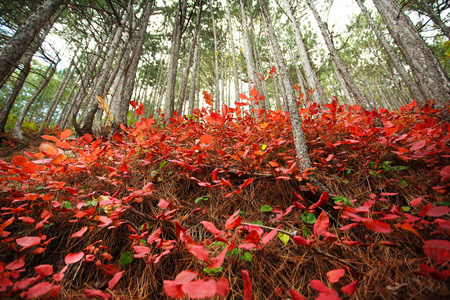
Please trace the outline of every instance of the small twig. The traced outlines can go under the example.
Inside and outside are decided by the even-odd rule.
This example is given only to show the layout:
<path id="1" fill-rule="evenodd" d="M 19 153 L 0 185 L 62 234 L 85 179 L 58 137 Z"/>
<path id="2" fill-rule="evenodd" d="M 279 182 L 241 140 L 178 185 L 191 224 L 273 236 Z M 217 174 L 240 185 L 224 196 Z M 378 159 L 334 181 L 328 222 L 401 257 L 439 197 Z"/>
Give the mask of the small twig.
<path id="1" fill-rule="evenodd" d="M 246 226 L 253 225 L 258 226 L 265 229 L 272 230 L 277 228 L 275 228 L 266 226 L 257 224 L 254 224 L 242 222 L 241 224 L 244 225 L 248 225 Z M 294 234 L 280 229 L 276 229 L 279 230 L 277 231 L 283 233 L 292 237 L 297 236 Z"/>

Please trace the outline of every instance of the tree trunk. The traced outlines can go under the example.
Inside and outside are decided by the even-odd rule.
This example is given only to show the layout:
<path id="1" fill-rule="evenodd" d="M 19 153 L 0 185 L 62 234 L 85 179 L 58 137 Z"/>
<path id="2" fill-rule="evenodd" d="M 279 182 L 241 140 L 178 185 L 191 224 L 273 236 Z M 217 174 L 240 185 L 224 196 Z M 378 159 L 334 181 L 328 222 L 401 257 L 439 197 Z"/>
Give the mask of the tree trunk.
<path id="1" fill-rule="evenodd" d="M 413 75 L 420 88 L 428 99 L 435 99 L 438 106 L 442 107 L 450 100 L 450 81 L 439 62 L 418 32 L 409 18 L 403 12 L 399 4 L 393 0 L 374 0 L 373 2 L 380 14 L 394 40 L 399 47 L 411 69 Z"/>
<path id="2" fill-rule="evenodd" d="M 219 65 L 218 58 L 219 53 L 218 50 L 218 45 L 216 29 L 214 14 L 213 6 L 213 2 L 216 2 L 211 0 L 210 0 L 211 12 L 212 23 L 213 27 L 214 45 L 214 52 L 215 80 L 215 88 L 213 97 L 215 105 L 216 110 L 220 109 L 219 108 L 220 100 L 221 100 L 220 93 Z"/>
<path id="3" fill-rule="evenodd" d="M 20 26 L 14 35 L 3 48 L 0 53 L 0 82 L 2 82 L 5 78 L 21 59 L 24 54 L 30 45 L 35 39 L 38 34 L 51 18 L 51 17 L 59 8 L 64 1 L 65 0 L 48 0 L 29 16 L 25 23 Z"/>
<path id="4" fill-rule="evenodd" d="M 296 98 L 283 56 L 269 15 L 265 0 L 258 0 L 268 33 L 272 45 L 274 50 L 275 58 L 279 66 L 279 72 L 288 97 L 287 101 L 291 122 L 294 141 L 297 156 L 302 170 L 312 167 L 312 164 L 308 152 L 304 135 L 302 128 L 302 124 L 298 110 Z"/>
<path id="5" fill-rule="evenodd" d="M 256 88 L 259 94 L 262 94 L 262 88 L 256 73 L 255 63 L 253 55 L 252 47 L 250 41 L 247 23 L 247 17 L 243 0 L 240 0 L 241 15 L 242 21 L 243 36 L 245 56 L 247 69 L 249 90 Z M 261 100 L 259 103 L 260 109 L 266 110 L 265 104 L 265 100 Z M 252 0 L 249 5 L 252 6 Z"/>
<path id="6" fill-rule="evenodd" d="M 150 15 L 151 15 L 154 2 L 154 1 L 149 1 L 143 9 L 142 15 L 139 21 L 140 27 L 137 35 L 133 38 L 131 59 L 127 74 L 125 78 L 124 84 L 124 88 L 122 92 L 120 101 L 116 107 L 116 109 L 111 109 L 113 116 L 113 123 L 111 126 L 111 130 L 112 132 L 119 129 L 120 124 L 127 125 L 127 116 L 129 108 L 129 103 L 131 99 L 134 88 L 135 81 L 137 70 L 141 55 L 145 39 L 146 32 Z"/>
<path id="7" fill-rule="evenodd" d="M 413 97 L 417 99 L 422 102 L 425 98 L 422 92 L 412 78 L 411 78 L 398 57 L 382 33 L 362 2 L 362 0 L 356 0 L 356 1 L 367 20 L 370 26 L 374 32 L 395 68 L 408 88 Z"/>
<path id="8" fill-rule="evenodd" d="M 319 15 L 314 5 L 311 0 L 307 0 L 307 3 L 311 10 L 317 22 L 328 49 L 337 69 L 341 76 L 348 90 L 357 103 L 357 104 L 361 106 L 366 110 L 371 110 L 369 102 L 367 98 L 364 94 L 359 88 L 346 67 L 333 43 L 327 27 Z"/>
<path id="9" fill-rule="evenodd" d="M 235 99 L 238 103 L 240 101 L 239 94 L 239 90 L 238 67 L 236 57 L 234 41 L 234 37 L 233 33 L 231 17 L 229 6 L 229 0 L 226 0 L 226 5 L 225 5 L 228 21 L 227 19 L 229 29 L 230 39 L 230 44 L 232 56 L 233 64 L 232 69 L 233 67 L 234 81 Z"/>
<path id="10" fill-rule="evenodd" d="M 201 1 L 199 5 L 199 11 L 197 17 L 197 22 L 194 34 L 189 51 L 185 69 L 182 80 L 180 85 L 179 98 L 177 104 L 177 111 L 179 115 L 183 115 L 183 106 L 185 101 L 190 71 L 192 67 L 192 63 L 195 53 L 194 53 L 197 46 L 198 40 L 198 35 L 200 31 L 201 25 L 201 21 L 203 6 L 203 1 Z"/>
<path id="11" fill-rule="evenodd" d="M 306 80 L 309 86 L 310 87 L 315 89 L 315 93 L 312 95 L 315 101 L 325 103 L 326 101 L 326 95 L 321 84 L 316 71 L 312 65 L 308 56 L 306 46 L 303 41 L 303 37 L 300 31 L 297 21 L 292 12 L 292 8 L 288 0 L 283 0 L 283 5 L 286 13 L 291 23 L 291 26 L 293 30 L 295 39 L 304 71 L 306 76 Z M 307 93 L 306 87 L 305 89 L 304 93 Z"/>
<path id="12" fill-rule="evenodd" d="M 200 45 L 199 46 L 200 41 L 196 40 L 195 43 L 194 59 L 193 66 L 193 72 L 191 76 L 190 86 L 189 101 L 189 105 L 187 114 L 190 115 L 193 113 L 195 104 L 195 93 L 196 89 L 195 84 L 197 77 L 197 71 L 199 62 L 198 58 L 198 54 Z"/>
<path id="13" fill-rule="evenodd" d="M 53 76 L 56 70 L 56 64 L 49 67 L 46 73 L 40 82 L 38 87 L 30 98 L 25 106 L 21 111 L 17 118 L 12 134 L 15 140 L 20 143 L 24 142 L 23 132 L 22 129 L 22 125 L 26 115 L 28 112 L 32 104 L 45 88 L 48 84 Z"/>
<path id="14" fill-rule="evenodd" d="M 179 0 L 178 10 L 175 17 L 173 34 L 172 39 L 172 43 L 169 61 L 168 73 L 167 76 L 167 84 L 165 104 L 165 121 L 167 122 L 175 109 L 174 98 L 175 98 L 174 94 L 175 90 L 176 77 L 178 66 L 178 61 L 182 35 L 183 34 L 182 30 L 186 19 L 187 5 L 187 0 Z"/>

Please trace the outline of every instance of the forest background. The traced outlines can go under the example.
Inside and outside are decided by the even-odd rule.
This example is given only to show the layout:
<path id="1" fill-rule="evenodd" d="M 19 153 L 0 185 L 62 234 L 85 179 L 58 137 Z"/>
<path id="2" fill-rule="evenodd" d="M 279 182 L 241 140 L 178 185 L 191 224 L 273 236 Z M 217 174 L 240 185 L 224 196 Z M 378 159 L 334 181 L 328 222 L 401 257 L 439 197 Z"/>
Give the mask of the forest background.
<path id="1" fill-rule="evenodd" d="M 0 5 L 0 107 L 2 207 L 0 273 L 0 293 L 31 299 L 45 295 L 67 297 L 148 297 L 215 297 L 271 299 L 278 297 L 334 299 L 341 297 L 384 298 L 445 296 L 449 273 L 449 146 L 450 53 L 449 4 L 445 1 L 355 0 L 348 20 L 335 27 L 328 19 L 339 19 L 341 1 L 290 1 L 286 0 L 192 1 L 49 0 L 45 1 L 3 1 Z M 124 285 L 144 273 L 138 284 Z M 51 44 L 63 40 L 66 50 Z"/>

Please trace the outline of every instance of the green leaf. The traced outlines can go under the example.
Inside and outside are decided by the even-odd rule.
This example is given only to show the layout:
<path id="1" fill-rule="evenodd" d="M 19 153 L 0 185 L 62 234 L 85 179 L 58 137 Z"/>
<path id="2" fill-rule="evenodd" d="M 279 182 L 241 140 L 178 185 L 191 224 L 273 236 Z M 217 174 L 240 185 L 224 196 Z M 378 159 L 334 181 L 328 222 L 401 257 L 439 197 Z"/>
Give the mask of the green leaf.
<path id="1" fill-rule="evenodd" d="M 310 232 L 307 227 L 303 227 L 302 229 L 303 235 L 307 238 L 309 238 L 311 236 Z"/>
<path id="2" fill-rule="evenodd" d="M 273 209 L 271 206 L 267 205 L 263 205 L 260 210 L 263 212 L 271 212 Z"/>
<path id="3" fill-rule="evenodd" d="M 159 168 L 161 169 L 166 165 L 167 161 L 162 161 L 160 164 Z"/>
<path id="4" fill-rule="evenodd" d="M 309 224 L 314 224 L 316 222 L 316 218 L 314 214 L 310 213 L 308 213 L 306 218 L 306 222 Z"/>
<path id="5" fill-rule="evenodd" d="M 134 256 L 130 251 L 126 251 L 121 255 L 120 260 L 120 264 L 124 265 L 129 264 L 133 261 L 134 257 Z"/>
<path id="6" fill-rule="evenodd" d="M 278 232 L 278 236 L 281 241 L 282 241 L 284 245 L 288 245 L 287 244 L 289 241 L 289 236 L 286 234 Z"/>
<path id="7" fill-rule="evenodd" d="M 244 254 L 240 256 L 241 259 L 246 261 L 250 261 L 251 263 L 252 259 L 252 256 L 250 252 L 245 252 Z"/>
<path id="8" fill-rule="evenodd" d="M 246 216 L 246 212 L 242 211 L 240 211 L 238 215 L 243 216 L 241 217 L 245 217 Z"/>
<path id="9" fill-rule="evenodd" d="M 226 257 L 228 257 L 232 255 L 239 255 L 241 253 L 241 249 L 236 247 L 237 248 L 232 249 L 234 250 L 228 251 L 227 252 Z"/>
<path id="10" fill-rule="evenodd" d="M 256 220 L 258 221 L 253 221 L 252 224 L 261 225 L 263 225 L 263 222 L 260 220 Z"/>
<path id="11" fill-rule="evenodd" d="M 141 239 L 140 238 L 139 243 L 141 243 L 145 246 L 147 243 L 145 239 Z"/>
<path id="12" fill-rule="evenodd" d="M 402 208 L 405 212 L 409 212 L 411 208 L 408 206 L 402 206 Z"/>
<path id="13" fill-rule="evenodd" d="M 209 268 L 205 268 L 203 269 L 208 275 L 212 276 L 216 275 L 216 274 L 221 272 L 223 269 L 223 267 L 221 266 L 217 268 L 217 269 L 213 267 Z"/>
<path id="14" fill-rule="evenodd" d="M 306 216 L 302 214 L 301 217 L 302 221 L 304 222 L 308 221 L 306 219 Z"/>
<path id="15" fill-rule="evenodd" d="M 195 203 L 197 204 L 204 199 L 202 198 L 204 197 L 197 197 L 199 198 L 195 199 Z"/>
<path id="16" fill-rule="evenodd" d="M 408 187 L 408 183 L 404 180 L 402 178 L 399 182 L 401 186 L 405 188 Z"/>
<path id="17" fill-rule="evenodd" d="M 267 147 L 266 143 L 265 145 L 264 143 L 261 147 L 262 151 L 264 151 Z"/>
<path id="18" fill-rule="evenodd" d="M 168 174 L 169 177 L 173 172 L 174 171 L 169 171 Z"/>

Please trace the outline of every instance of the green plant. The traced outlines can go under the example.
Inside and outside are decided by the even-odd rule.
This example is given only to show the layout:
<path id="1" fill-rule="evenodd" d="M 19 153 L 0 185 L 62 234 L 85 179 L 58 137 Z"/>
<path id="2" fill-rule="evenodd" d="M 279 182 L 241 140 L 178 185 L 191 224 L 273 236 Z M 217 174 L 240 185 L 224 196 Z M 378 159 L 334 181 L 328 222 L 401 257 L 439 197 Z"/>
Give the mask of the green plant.
<path id="1" fill-rule="evenodd" d="M 210 196 L 208 195 L 204 195 L 206 196 L 197 197 L 199 198 L 195 199 L 195 203 L 197 204 L 202 201 L 206 201 L 208 200 Z"/>

